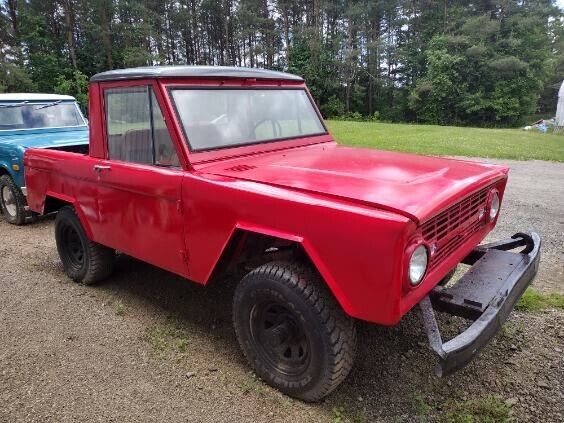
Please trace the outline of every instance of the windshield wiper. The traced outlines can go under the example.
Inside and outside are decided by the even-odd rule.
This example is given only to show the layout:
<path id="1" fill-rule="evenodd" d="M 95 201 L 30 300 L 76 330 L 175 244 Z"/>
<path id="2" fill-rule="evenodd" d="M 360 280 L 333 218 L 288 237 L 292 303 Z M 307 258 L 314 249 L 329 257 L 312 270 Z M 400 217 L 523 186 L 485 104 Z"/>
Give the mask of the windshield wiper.
<path id="1" fill-rule="evenodd" d="M 39 106 L 35 108 L 34 109 L 34 110 L 38 110 L 54 106 L 59 104 L 63 101 L 62 100 L 58 100 L 51 103 Z"/>
<path id="2" fill-rule="evenodd" d="M 24 102 L 13 104 L 8 104 L 0 105 L 0 108 L 12 108 L 21 107 L 26 105 L 30 102 L 26 101 L 22 101 Z"/>

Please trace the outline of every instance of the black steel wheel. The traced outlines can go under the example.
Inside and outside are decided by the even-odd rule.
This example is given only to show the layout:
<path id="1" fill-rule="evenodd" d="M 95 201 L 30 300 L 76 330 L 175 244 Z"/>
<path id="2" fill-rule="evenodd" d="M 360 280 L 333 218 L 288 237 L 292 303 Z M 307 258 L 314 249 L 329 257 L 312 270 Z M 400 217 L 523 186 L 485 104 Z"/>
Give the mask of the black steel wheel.
<path id="1" fill-rule="evenodd" d="M 246 275 L 236 288 L 233 310 L 233 321 L 239 343 L 252 368 L 267 383 L 288 395 L 306 401 L 317 401 L 329 394 L 344 380 L 352 368 L 356 345 L 356 334 L 354 320 L 345 314 L 315 270 L 303 263 L 272 262 L 261 266 Z"/>
<path id="2" fill-rule="evenodd" d="M 289 376 L 302 374 L 307 368 L 311 357 L 309 343 L 304 326 L 295 314 L 282 303 L 271 301 L 266 301 L 255 305 L 251 311 L 250 324 L 253 341 L 257 348 L 257 354 L 261 360 L 267 363 L 278 372 Z"/>
<path id="3" fill-rule="evenodd" d="M 76 268 L 81 268 L 84 264 L 84 253 L 85 247 L 76 230 L 74 226 L 67 223 L 63 223 L 61 228 L 61 232 L 62 242 L 66 257 L 71 265 Z"/>
<path id="4" fill-rule="evenodd" d="M 66 273 L 72 279 L 77 282 L 85 284 L 91 284 L 104 279 L 108 277 L 113 271 L 115 260 L 115 251 L 92 241 L 88 238 L 76 213 L 72 206 L 65 206 L 58 212 L 55 223 L 55 235 L 58 252 Z"/>

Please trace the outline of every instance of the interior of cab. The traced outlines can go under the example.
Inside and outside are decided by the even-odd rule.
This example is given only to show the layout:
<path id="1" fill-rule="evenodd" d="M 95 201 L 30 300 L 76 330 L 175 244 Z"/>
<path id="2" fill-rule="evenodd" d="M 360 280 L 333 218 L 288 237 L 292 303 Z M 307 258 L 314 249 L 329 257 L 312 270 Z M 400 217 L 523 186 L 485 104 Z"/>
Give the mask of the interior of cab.
<path id="1" fill-rule="evenodd" d="M 223 88 L 196 89 L 180 87 L 171 90 L 173 101 L 187 138 L 191 150 L 200 151 L 314 135 L 325 134 L 326 130 L 305 90 L 301 89 L 278 88 L 274 89 L 258 88 L 233 89 Z"/>
<path id="2" fill-rule="evenodd" d="M 151 129 L 132 129 L 128 130 L 123 134 L 118 134 L 110 135 L 108 141 L 110 158 L 116 159 L 128 162 L 176 167 L 180 166 L 180 162 L 167 128 L 155 128 L 152 132 Z M 154 152 L 153 149 L 153 138 L 154 140 Z"/>
<path id="3" fill-rule="evenodd" d="M 106 109 L 109 158 L 127 162 L 173 167 L 180 167 L 180 162 L 156 98 L 152 90 L 148 86 L 106 89 Z"/>

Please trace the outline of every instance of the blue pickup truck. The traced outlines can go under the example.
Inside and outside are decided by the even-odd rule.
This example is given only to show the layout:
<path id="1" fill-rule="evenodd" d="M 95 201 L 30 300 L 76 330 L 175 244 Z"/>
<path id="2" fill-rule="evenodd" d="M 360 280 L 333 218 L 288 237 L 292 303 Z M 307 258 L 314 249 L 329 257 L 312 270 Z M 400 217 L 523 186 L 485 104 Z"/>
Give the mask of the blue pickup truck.
<path id="1" fill-rule="evenodd" d="M 88 123 L 74 98 L 70 96 L 49 94 L 0 94 L 0 210 L 6 221 L 13 224 L 20 225 L 24 224 L 29 216 L 26 200 L 26 191 L 24 179 L 23 155 L 26 148 L 43 148 L 63 150 L 73 152 L 88 153 Z"/>

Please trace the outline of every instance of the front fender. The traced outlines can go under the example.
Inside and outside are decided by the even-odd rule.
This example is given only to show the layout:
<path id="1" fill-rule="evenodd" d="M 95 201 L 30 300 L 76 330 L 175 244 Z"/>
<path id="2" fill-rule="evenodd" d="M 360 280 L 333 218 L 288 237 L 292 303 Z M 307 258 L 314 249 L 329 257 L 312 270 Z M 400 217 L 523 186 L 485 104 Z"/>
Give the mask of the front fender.
<path id="1" fill-rule="evenodd" d="M 24 177 L 23 162 L 23 149 L 6 147 L 7 146 L 3 146 L 0 150 L 0 174 L 7 174 L 14 180 L 15 184 L 21 188 L 25 185 Z M 19 170 L 17 171 L 13 170 L 13 165 L 19 165 Z"/>
<path id="2" fill-rule="evenodd" d="M 302 247 L 314 266 L 320 274 L 345 312 L 349 314 L 353 314 L 353 309 L 346 296 L 337 282 L 334 278 L 326 265 L 312 243 L 307 239 L 305 239 L 301 236 L 251 224 L 245 223 L 238 223 L 235 229 L 244 230 L 253 233 L 294 242 L 302 246 Z"/>

